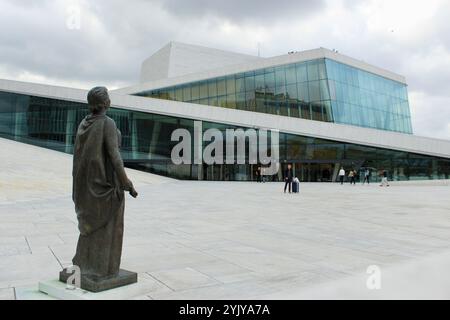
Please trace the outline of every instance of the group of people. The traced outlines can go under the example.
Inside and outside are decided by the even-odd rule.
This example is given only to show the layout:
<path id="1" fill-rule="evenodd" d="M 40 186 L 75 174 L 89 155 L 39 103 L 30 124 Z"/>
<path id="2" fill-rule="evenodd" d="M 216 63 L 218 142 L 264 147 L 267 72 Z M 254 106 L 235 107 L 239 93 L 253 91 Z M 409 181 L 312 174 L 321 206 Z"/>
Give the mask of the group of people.
<path id="1" fill-rule="evenodd" d="M 381 179 L 381 183 L 380 186 L 389 186 L 388 179 L 388 174 L 386 170 L 382 169 L 380 172 Z M 356 185 L 357 170 L 351 169 L 348 174 L 348 176 L 350 183 Z M 364 171 L 363 176 L 364 174 L 364 179 L 362 183 L 364 185 L 367 181 L 367 184 L 370 184 L 371 171 L 367 168 Z M 345 170 L 342 166 L 339 172 L 339 180 L 341 184 L 341 186 L 344 182 L 344 181 L 346 174 Z"/>
<path id="2" fill-rule="evenodd" d="M 356 186 L 356 180 L 357 172 L 354 170 L 352 168 L 349 172 L 348 176 L 350 181 L 350 184 L 355 184 Z M 341 185 L 344 183 L 345 173 L 345 172 L 344 168 L 341 168 L 339 172 L 339 176 Z"/>
<path id="3" fill-rule="evenodd" d="M 292 166 L 291 164 L 288 164 L 286 168 L 283 172 L 283 176 L 285 184 L 284 187 L 284 193 L 289 192 L 298 192 L 299 180 L 297 177 L 294 177 Z M 350 183 L 351 184 L 356 185 L 356 180 L 359 172 L 352 168 L 347 175 L 344 167 L 341 167 L 338 173 L 339 179 L 340 184 L 343 185 L 345 180 L 346 174 Z M 388 174 L 386 170 L 382 169 L 379 174 L 381 177 L 381 182 L 380 186 L 389 186 L 388 178 Z M 366 182 L 369 186 L 372 173 L 369 168 L 365 168 L 363 172 L 363 186 Z M 259 167 L 256 171 L 257 182 L 265 182 L 264 167 Z"/>

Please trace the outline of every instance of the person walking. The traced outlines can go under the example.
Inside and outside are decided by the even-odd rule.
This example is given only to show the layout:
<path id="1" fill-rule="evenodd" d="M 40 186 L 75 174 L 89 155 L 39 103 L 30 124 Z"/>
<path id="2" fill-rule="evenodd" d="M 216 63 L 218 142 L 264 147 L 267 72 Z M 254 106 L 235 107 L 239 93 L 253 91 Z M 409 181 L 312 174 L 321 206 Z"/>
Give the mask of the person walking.
<path id="1" fill-rule="evenodd" d="M 262 181 L 261 176 L 261 167 L 258 167 L 256 171 L 257 181 L 259 183 L 263 182 Z"/>
<path id="2" fill-rule="evenodd" d="M 341 185 L 343 185 L 344 181 L 345 173 L 345 171 L 343 167 L 342 166 L 339 172 L 339 176 Z"/>
<path id="3" fill-rule="evenodd" d="M 380 186 L 389 186 L 388 180 L 388 176 L 387 171 L 383 169 L 381 173 L 382 178 Z"/>
<path id="4" fill-rule="evenodd" d="M 348 176 L 350 180 L 350 185 L 353 184 L 355 185 L 356 183 L 355 177 L 356 173 L 353 169 L 351 169 Z"/>
<path id="5" fill-rule="evenodd" d="M 293 177 L 292 167 L 291 164 L 288 164 L 287 168 L 285 171 L 284 178 L 285 180 L 284 193 L 286 193 L 287 186 L 290 194 L 291 192 L 291 188 Z"/>
<path id="6" fill-rule="evenodd" d="M 370 171 L 367 167 L 364 172 L 364 175 L 363 186 L 367 180 L 367 182 L 368 186 L 370 183 Z"/>

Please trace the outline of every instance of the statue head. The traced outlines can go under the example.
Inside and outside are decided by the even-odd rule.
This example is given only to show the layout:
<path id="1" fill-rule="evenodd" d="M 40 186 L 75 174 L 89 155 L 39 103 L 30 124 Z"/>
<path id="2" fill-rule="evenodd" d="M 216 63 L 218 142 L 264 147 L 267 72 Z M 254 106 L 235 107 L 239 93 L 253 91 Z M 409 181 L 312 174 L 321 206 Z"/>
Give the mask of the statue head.
<path id="1" fill-rule="evenodd" d="M 91 89 L 88 93 L 87 98 L 88 103 L 90 112 L 93 114 L 99 114 L 106 111 L 110 106 L 111 101 L 110 100 L 107 88 L 99 86 L 100 87 L 95 87 Z"/>

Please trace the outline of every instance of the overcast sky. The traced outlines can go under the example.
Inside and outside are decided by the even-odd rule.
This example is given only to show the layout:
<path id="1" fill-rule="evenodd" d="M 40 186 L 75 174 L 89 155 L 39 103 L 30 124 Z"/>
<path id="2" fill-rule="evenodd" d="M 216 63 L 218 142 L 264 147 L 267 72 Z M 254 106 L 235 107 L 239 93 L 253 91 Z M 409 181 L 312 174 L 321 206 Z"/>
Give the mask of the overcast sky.
<path id="1" fill-rule="evenodd" d="M 101 84 L 113 88 L 131 85 L 138 82 L 141 61 L 172 40 L 256 55 L 259 42 L 262 56 L 266 57 L 320 47 L 332 49 L 405 76 L 409 85 L 409 96 L 415 134 L 450 139 L 450 9 L 450 0 L 278 0 L 273 2 L 258 0 L 126 0 L 67 0 L 0 0 L 0 78 L 86 88 Z M 76 15 L 79 8 L 80 20 Z"/>

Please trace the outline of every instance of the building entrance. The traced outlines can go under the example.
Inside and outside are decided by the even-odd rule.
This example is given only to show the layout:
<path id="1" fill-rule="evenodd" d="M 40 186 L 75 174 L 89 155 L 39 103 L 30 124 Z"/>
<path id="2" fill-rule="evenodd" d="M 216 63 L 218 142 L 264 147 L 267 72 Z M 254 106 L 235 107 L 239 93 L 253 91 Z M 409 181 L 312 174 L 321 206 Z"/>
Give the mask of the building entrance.
<path id="1" fill-rule="evenodd" d="M 301 162 L 293 163 L 294 176 L 295 176 L 302 182 L 330 182 L 337 181 L 338 177 L 338 172 L 342 165 L 345 170 L 347 175 L 349 170 L 353 169 L 358 171 L 364 161 L 362 160 L 353 160 L 351 161 L 346 160 L 342 161 L 334 161 L 312 162 Z M 286 167 L 286 164 L 283 165 L 283 171 Z"/>
<path id="2" fill-rule="evenodd" d="M 335 169 L 336 163 L 296 163 L 292 165 L 294 169 L 294 174 L 300 181 L 305 182 L 331 182 L 333 178 L 333 174 Z"/>

